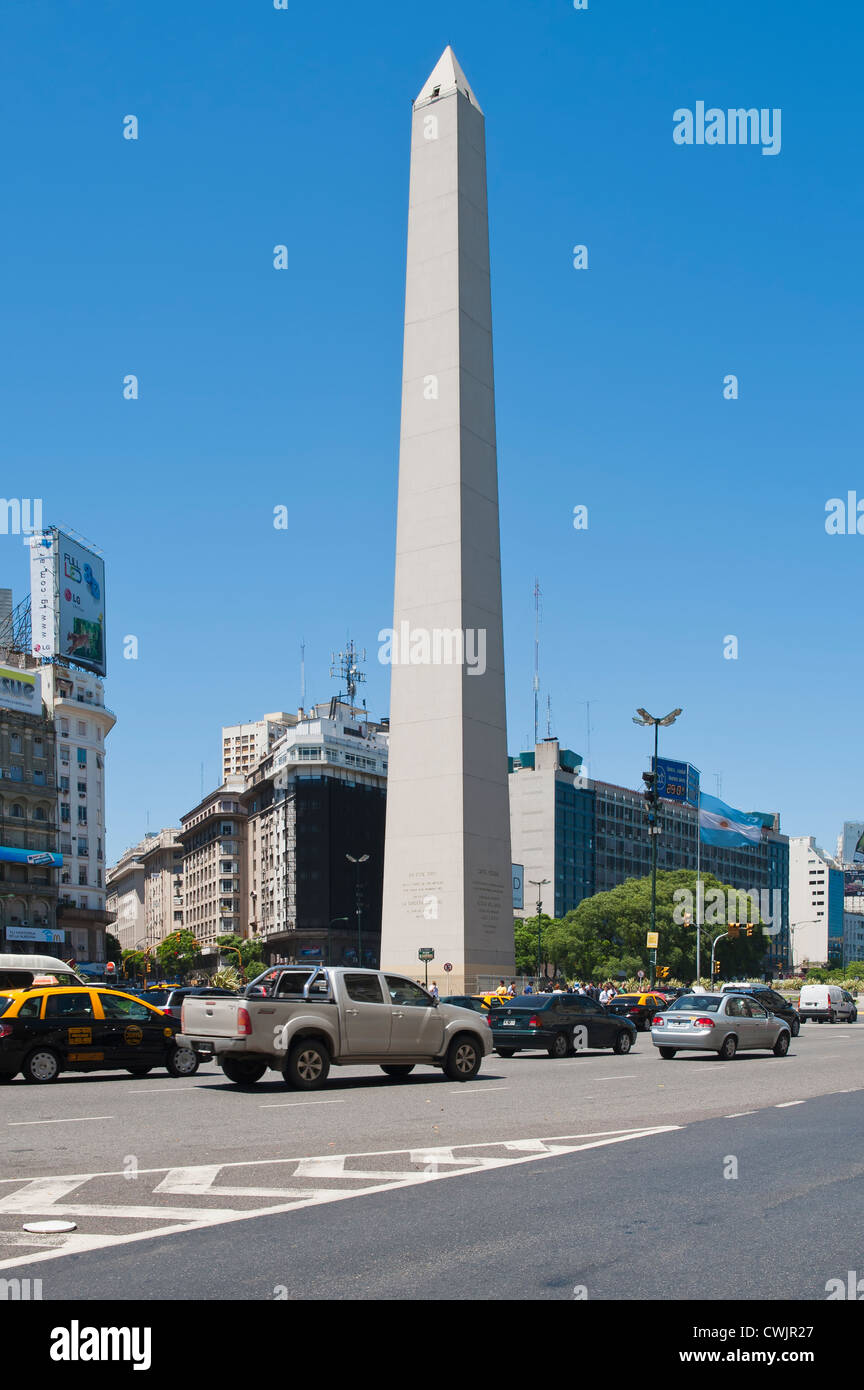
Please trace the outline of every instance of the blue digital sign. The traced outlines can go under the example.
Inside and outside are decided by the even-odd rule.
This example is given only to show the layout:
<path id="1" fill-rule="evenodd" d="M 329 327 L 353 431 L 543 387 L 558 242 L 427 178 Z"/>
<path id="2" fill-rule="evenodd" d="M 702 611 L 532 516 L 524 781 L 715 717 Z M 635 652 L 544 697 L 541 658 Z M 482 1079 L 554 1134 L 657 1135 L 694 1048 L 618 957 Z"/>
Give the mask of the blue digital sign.
<path id="1" fill-rule="evenodd" d="M 695 806 L 697 805 L 699 790 L 699 770 L 688 763 L 659 758 L 656 764 L 656 790 L 661 798 Z"/>

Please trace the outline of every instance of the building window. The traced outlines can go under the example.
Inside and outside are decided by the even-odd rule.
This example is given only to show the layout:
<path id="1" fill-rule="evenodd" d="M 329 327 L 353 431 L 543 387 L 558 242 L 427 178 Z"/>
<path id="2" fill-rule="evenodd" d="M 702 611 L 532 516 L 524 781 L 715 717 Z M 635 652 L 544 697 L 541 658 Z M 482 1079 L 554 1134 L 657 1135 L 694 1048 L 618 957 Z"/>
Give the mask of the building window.
<path id="1" fill-rule="evenodd" d="M 60 729 L 61 735 L 69 735 L 69 721 L 65 718 L 61 718 L 60 723 Z"/>
<path id="2" fill-rule="evenodd" d="M 60 759 L 62 764 L 69 764 L 70 750 L 68 745 L 60 745 Z"/>
<path id="3" fill-rule="evenodd" d="M 37 806 L 33 812 L 33 820 L 44 821 L 47 819 L 45 809 Z"/>
<path id="4" fill-rule="evenodd" d="M 60 791 L 68 793 L 70 789 L 70 780 L 68 776 L 61 776 L 59 780 Z"/>
<path id="5" fill-rule="evenodd" d="M 10 734 L 10 752 L 20 754 L 22 751 L 22 740 L 20 734 Z"/>
<path id="6" fill-rule="evenodd" d="M 77 808 L 77 819 L 79 824 L 87 825 L 87 809 L 84 805 Z"/>
<path id="7" fill-rule="evenodd" d="M 86 866 L 80 866 L 78 873 L 78 886 L 87 886 L 87 871 Z"/>
<path id="8" fill-rule="evenodd" d="M 71 811 L 68 803 L 61 803 L 60 808 L 60 818 L 62 823 L 70 823 L 71 817 Z"/>
<path id="9" fill-rule="evenodd" d="M 89 853 L 88 841 L 86 837 L 78 837 L 78 855 L 81 857 L 87 857 Z"/>
<path id="10" fill-rule="evenodd" d="M 13 803 L 10 813 L 12 817 L 19 818 L 23 817 L 23 809 L 21 805 L 17 803 Z"/>
<path id="11" fill-rule="evenodd" d="M 86 795 L 87 789 L 87 785 L 86 781 L 79 780 L 77 783 L 77 788 L 79 795 Z"/>
<path id="12" fill-rule="evenodd" d="M 33 775 L 33 780 L 34 784 L 43 786 L 46 785 L 46 774 L 44 770 L 34 770 Z"/>
<path id="13" fill-rule="evenodd" d="M 12 766 L 6 770 L 8 778 L 14 782 L 19 782 L 23 781 L 23 770 L 21 766 Z"/>
<path id="14" fill-rule="evenodd" d="M 77 761 L 79 766 L 85 766 L 87 763 L 87 749 L 77 748 Z"/>

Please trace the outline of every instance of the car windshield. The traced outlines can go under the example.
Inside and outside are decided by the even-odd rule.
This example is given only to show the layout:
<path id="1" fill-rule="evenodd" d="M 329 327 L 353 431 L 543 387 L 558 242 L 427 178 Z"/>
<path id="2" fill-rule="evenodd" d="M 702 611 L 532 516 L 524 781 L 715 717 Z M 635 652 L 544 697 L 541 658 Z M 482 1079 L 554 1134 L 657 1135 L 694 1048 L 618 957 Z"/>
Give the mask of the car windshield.
<path id="1" fill-rule="evenodd" d="M 717 1012 L 723 997 L 711 995 L 687 995 L 679 998 L 669 1005 L 666 1012 L 676 1011 L 699 1012 Z"/>
<path id="2" fill-rule="evenodd" d="M 140 996 L 147 1003 L 159 1008 L 166 1003 L 172 991 L 169 989 L 148 989 Z"/>

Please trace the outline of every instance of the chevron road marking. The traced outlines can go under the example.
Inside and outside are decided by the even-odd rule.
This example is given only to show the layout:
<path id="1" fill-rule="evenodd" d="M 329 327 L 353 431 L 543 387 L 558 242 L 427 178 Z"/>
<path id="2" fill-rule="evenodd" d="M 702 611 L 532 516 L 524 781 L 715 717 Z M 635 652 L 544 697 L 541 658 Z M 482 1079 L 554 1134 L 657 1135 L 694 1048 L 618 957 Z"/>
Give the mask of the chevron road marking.
<path id="1" fill-rule="evenodd" d="M 80 1231 L 61 1238 L 61 1244 L 0 1260 L 0 1270 L 42 1261 L 270 1215 L 279 1215 L 295 1210 L 526 1163 L 676 1131 L 684 1126 L 672 1124 L 571 1136 L 487 1142 L 462 1146 L 430 1147 L 315 1157 L 242 1161 L 186 1167 L 138 1170 L 138 1180 L 148 1174 L 162 1177 L 152 1191 L 155 1200 L 151 1206 L 82 1201 L 81 1187 L 96 1180 L 127 1176 L 122 1172 L 43 1177 L 25 1183 L 0 1200 L 0 1222 L 5 1218 L 71 1216 L 109 1222 L 153 1219 L 153 1227 L 133 1232 Z M 273 1167 L 290 1165 L 287 1178 L 311 1178 L 322 1185 L 305 1189 L 219 1186 L 217 1176 L 245 1168 Z M 160 1196 L 179 1195 L 203 1198 L 282 1198 L 276 1205 L 258 1205 L 249 1208 L 164 1206 L 158 1201 Z M 402 1167 L 347 1167 L 348 1161 L 402 1159 Z M 0 1231 L 0 1246 L 18 1245 L 21 1232 Z M 338 1179 L 344 1186 L 326 1187 L 327 1179 Z M 67 1199 L 74 1190 L 78 1199 L 72 1204 Z M 21 1179 L 2 1179 L 1 1187 Z M 358 1186 L 344 1187 L 346 1180 L 355 1180 Z M 477 1151 L 498 1150 L 497 1154 Z"/>

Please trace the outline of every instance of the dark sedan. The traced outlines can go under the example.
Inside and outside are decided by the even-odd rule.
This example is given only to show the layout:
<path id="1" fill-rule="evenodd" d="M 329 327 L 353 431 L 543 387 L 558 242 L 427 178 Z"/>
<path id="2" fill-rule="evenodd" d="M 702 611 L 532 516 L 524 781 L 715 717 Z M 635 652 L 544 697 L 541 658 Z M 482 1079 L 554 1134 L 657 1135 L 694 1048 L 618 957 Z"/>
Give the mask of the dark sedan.
<path id="1" fill-rule="evenodd" d="M 611 1049 L 620 1055 L 629 1052 L 637 1037 L 637 1029 L 629 1019 L 611 1014 L 603 1005 L 587 996 L 572 994 L 554 993 L 518 996 L 506 1002 L 490 1016 L 494 1047 L 500 1056 L 507 1058 L 522 1050 L 546 1050 L 550 1057 L 562 1058 L 587 1049 Z"/>

